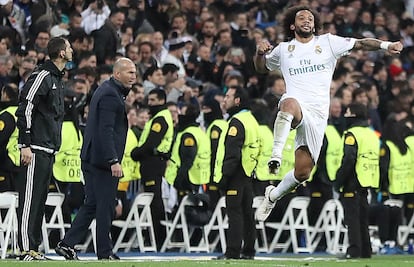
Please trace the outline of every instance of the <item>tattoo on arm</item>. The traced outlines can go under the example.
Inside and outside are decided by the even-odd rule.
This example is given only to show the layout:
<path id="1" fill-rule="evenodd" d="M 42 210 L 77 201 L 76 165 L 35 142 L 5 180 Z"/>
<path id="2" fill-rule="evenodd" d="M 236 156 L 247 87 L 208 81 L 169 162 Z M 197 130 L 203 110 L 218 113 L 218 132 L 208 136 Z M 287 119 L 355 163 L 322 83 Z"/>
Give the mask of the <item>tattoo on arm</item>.
<path id="1" fill-rule="evenodd" d="M 365 39 L 360 39 L 356 40 L 353 50 L 365 50 L 372 51 L 380 49 L 380 45 L 382 41 L 372 38 L 363 38 Z"/>

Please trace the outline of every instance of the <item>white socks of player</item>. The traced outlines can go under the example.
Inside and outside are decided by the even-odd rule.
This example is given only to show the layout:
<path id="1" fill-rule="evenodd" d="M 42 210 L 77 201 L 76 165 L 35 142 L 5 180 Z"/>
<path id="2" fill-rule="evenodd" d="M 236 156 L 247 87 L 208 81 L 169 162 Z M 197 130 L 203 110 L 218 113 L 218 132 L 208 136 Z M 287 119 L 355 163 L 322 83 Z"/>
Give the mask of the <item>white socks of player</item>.
<path id="1" fill-rule="evenodd" d="M 269 199 L 273 202 L 280 199 L 281 198 L 285 195 L 292 191 L 294 189 L 300 184 L 294 176 L 294 171 L 292 168 L 292 170 L 288 172 L 278 185 L 270 192 Z"/>
<path id="2" fill-rule="evenodd" d="M 291 128 L 291 124 L 294 117 L 293 115 L 287 112 L 281 111 L 279 111 L 276 118 L 274 125 L 274 140 L 272 152 L 272 158 L 275 158 L 281 160 L 282 156 L 282 152 Z"/>

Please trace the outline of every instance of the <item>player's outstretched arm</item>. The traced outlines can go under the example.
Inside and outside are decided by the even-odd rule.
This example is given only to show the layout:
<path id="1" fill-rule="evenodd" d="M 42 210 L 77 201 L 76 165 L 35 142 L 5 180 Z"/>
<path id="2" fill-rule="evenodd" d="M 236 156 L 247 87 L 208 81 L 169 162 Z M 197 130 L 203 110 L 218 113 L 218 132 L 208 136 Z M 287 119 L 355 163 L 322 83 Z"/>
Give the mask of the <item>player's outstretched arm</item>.
<path id="1" fill-rule="evenodd" d="M 402 51 L 403 47 L 402 43 L 399 41 L 396 42 L 382 41 L 378 39 L 370 38 L 364 38 L 362 39 L 357 39 L 357 41 L 356 41 L 353 49 L 360 50 L 366 50 L 373 51 L 381 49 L 386 50 L 391 53 L 394 54 L 398 54 Z"/>

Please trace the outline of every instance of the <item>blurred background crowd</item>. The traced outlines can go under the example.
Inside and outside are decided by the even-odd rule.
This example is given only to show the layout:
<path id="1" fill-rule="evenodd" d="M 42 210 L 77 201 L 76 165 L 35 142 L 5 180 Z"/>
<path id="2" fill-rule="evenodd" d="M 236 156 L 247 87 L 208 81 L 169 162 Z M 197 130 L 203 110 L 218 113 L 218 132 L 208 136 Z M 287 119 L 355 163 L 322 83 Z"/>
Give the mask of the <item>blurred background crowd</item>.
<path id="1" fill-rule="evenodd" d="M 360 102 L 368 107 L 370 124 L 380 137 L 397 143 L 413 133 L 414 125 L 414 1 L 406 0 L 313 0 L 222 0 L 98 0 L 94 1 L 64 0 L 0 0 L 0 80 L 1 94 L 0 111 L 16 104 L 19 91 L 34 68 L 45 60 L 47 44 L 51 37 L 62 36 L 68 39 L 74 50 L 73 62 L 67 65 L 65 75 L 66 84 L 65 95 L 66 121 L 71 121 L 81 133 L 87 120 L 88 104 L 95 89 L 111 75 L 113 61 L 122 56 L 130 58 L 137 66 L 137 82 L 133 87 L 126 99 L 129 124 L 138 139 L 150 115 L 146 97 L 152 89 L 161 88 L 167 93 L 167 106 L 172 113 L 175 126 L 179 126 L 179 113 L 189 105 L 197 105 L 202 112 L 197 120 L 205 130 L 216 117 L 225 117 L 226 112 L 222 104 L 225 93 L 230 86 L 241 86 L 247 91 L 251 99 L 261 103 L 263 122 L 272 128 L 277 111 L 278 100 L 285 91 L 284 79 L 278 71 L 265 76 L 255 72 L 253 61 L 257 43 L 265 38 L 275 46 L 285 39 L 281 26 L 283 12 L 292 5 L 308 5 L 321 14 L 322 30 L 319 34 L 330 33 L 348 37 L 372 37 L 387 41 L 401 41 L 405 48 L 399 56 L 392 56 L 384 50 L 372 52 L 356 51 L 339 61 L 331 85 L 331 122 L 342 135 L 344 128 L 341 118 L 350 102 Z M 49 189 L 64 192 L 67 196 L 65 201 L 66 215 L 75 214 L 83 199 L 81 183 L 55 180 Z M 118 208 L 117 216 L 127 215 L 128 200 L 132 199 L 139 190 L 139 182 L 132 181 L 119 186 L 125 202 Z M 14 190 L 13 180 L 9 172 L 0 173 L 0 191 Z M 414 206 L 414 190 L 405 198 L 406 218 L 410 219 Z M 0 166 L 4 162 L 7 140 L 1 137 L 2 127 L 0 123 Z"/>

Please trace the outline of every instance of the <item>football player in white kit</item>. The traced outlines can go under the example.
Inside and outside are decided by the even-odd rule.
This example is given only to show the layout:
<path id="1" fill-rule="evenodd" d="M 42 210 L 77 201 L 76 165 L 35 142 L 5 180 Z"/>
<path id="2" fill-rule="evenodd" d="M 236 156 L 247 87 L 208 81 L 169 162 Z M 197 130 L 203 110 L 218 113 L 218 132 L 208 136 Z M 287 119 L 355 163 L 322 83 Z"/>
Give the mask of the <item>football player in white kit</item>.
<path id="1" fill-rule="evenodd" d="M 402 42 L 389 42 L 371 38 L 358 39 L 342 37 L 330 34 L 316 35 L 320 27 L 320 20 L 318 14 L 308 7 L 296 6 L 287 10 L 283 22 L 283 27 L 288 41 L 279 43 L 275 48 L 266 40 L 258 44 L 254 61 L 257 72 L 264 73 L 278 69 L 282 72 L 286 85 L 286 92 L 282 97 L 279 103 L 279 111 L 274 124 L 274 140 L 272 156 L 268 163 L 270 173 L 277 173 L 282 160 L 282 151 L 291 128 L 297 128 L 295 143 L 295 165 L 293 170 L 289 171 L 277 186 L 270 185 L 266 188 L 264 200 L 256 212 L 256 220 L 264 221 L 270 214 L 276 201 L 309 178 L 312 168 L 318 159 L 328 118 L 330 98 L 330 86 L 337 59 L 349 53 L 351 49 L 376 50 L 383 49 L 393 54 L 399 54 L 403 48 Z"/>

